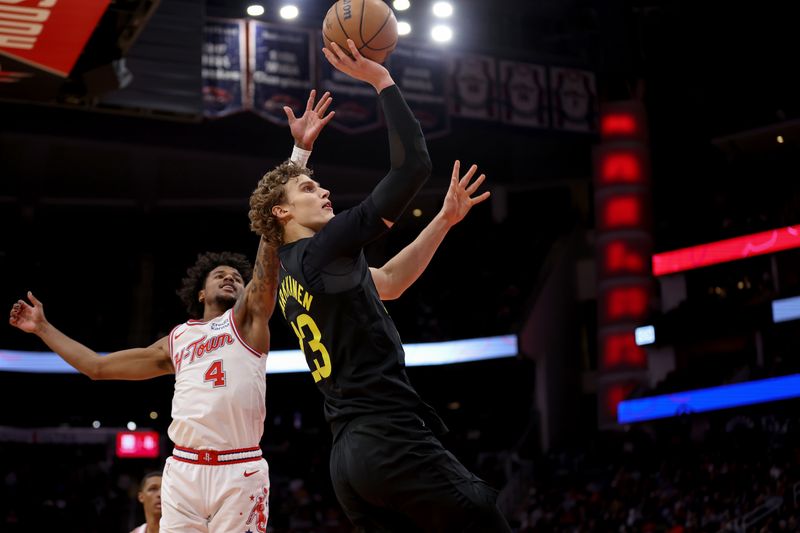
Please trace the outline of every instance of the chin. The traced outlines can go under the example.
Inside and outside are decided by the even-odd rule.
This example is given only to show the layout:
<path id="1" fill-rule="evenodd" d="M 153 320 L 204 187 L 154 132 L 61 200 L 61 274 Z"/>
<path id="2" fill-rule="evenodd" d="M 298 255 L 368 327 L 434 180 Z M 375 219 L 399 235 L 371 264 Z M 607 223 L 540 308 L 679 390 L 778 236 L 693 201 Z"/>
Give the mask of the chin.
<path id="1" fill-rule="evenodd" d="M 231 308 L 235 305 L 238 300 L 238 295 L 232 295 L 222 294 L 217 297 L 217 302 L 220 306 L 226 310 Z"/>

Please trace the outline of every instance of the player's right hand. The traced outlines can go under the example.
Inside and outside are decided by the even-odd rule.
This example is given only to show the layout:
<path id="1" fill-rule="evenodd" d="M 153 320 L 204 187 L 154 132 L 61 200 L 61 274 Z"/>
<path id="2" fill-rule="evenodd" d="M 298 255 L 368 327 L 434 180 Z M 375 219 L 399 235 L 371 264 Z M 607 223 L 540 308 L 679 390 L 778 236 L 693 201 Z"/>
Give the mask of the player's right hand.
<path id="1" fill-rule="evenodd" d="M 12 307 L 10 314 L 9 322 L 11 325 L 29 333 L 37 333 L 44 327 L 46 321 L 43 309 L 43 305 L 30 291 L 26 294 L 33 305 L 29 304 L 23 300 L 19 300 Z"/>
<path id="2" fill-rule="evenodd" d="M 336 68 L 342 72 L 354 78 L 368 83 L 374 87 L 379 93 L 385 88 L 394 84 L 390 74 L 384 66 L 361 55 L 351 38 L 347 42 L 350 55 L 346 54 L 336 42 L 331 43 L 332 51 L 326 47 L 322 49 L 327 60 Z"/>

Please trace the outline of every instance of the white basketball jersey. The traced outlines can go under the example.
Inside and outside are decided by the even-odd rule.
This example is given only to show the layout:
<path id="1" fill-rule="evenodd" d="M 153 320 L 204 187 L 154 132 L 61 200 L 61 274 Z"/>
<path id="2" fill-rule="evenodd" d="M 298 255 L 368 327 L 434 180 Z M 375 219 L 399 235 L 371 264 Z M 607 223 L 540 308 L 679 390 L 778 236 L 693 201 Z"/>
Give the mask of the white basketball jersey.
<path id="1" fill-rule="evenodd" d="M 171 356 L 175 369 L 176 380 L 172 406 L 172 422 L 167 432 L 175 445 L 194 449 L 229 450 L 258 447 L 262 436 L 266 411 L 265 401 L 266 383 L 266 354 L 259 353 L 245 343 L 237 330 L 232 309 L 208 322 L 191 320 L 174 328 L 169 336 Z"/>

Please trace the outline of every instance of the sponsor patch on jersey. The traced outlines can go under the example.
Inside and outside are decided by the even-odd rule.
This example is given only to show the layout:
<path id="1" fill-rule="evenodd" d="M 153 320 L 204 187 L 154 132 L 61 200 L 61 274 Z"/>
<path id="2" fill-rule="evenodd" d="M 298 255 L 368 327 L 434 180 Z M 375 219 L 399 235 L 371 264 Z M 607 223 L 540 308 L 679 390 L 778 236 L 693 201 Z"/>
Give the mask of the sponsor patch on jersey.
<path id="1" fill-rule="evenodd" d="M 215 330 L 220 330 L 229 327 L 230 323 L 230 319 L 227 319 L 221 322 L 212 322 L 210 325 L 211 329 L 217 331 Z"/>

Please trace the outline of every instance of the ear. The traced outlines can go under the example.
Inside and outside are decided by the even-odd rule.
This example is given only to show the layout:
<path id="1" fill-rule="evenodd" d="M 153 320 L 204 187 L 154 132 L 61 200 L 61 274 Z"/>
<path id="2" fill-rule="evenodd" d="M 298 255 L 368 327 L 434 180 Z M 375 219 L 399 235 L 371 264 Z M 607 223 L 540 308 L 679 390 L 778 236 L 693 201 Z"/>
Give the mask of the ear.
<path id="1" fill-rule="evenodd" d="M 203 303 L 205 299 L 205 290 L 203 289 L 199 291 L 198 296 L 198 301 L 201 303 Z"/>
<path id="2" fill-rule="evenodd" d="M 274 205 L 271 210 L 271 214 L 280 221 L 284 221 L 289 215 L 289 211 L 281 205 Z"/>
<path id="3" fill-rule="evenodd" d="M 137 495 L 137 498 L 140 503 L 144 503 L 144 493 L 141 491 L 139 491 Z"/>

